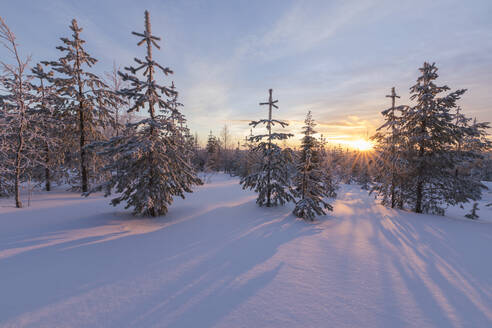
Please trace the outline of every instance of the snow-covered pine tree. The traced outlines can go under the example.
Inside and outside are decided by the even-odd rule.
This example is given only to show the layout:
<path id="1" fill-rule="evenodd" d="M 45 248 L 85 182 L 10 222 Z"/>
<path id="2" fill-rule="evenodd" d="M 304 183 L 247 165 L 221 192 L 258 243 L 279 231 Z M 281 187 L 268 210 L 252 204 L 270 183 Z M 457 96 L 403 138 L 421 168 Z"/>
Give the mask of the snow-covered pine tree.
<path id="1" fill-rule="evenodd" d="M 34 174 L 39 181 L 44 181 L 46 191 L 51 191 L 51 183 L 53 179 L 58 180 L 61 172 L 61 165 L 63 164 L 65 152 L 62 145 L 64 125 L 63 119 L 59 109 L 63 107 L 63 100 L 57 95 L 54 84 L 50 83 L 53 76 L 53 72 L 47 72 L 43 69 L 42 65 L 38 63 L 35 67 L 32 68 L 32 72 L 38 83 L 34 85 L 36 97 L 36 105 L 29 111 L 38 118 L 34 123 L 43 136 L 42 140 L 38 140 L 36 147 L 38 148 L 43 161 L 43 165 L 38 165 L 34 170 Z"/>
<path id="2" fill-rule="evenodd" d="M 175 128 L 174 133 L 174 137 L 180 141 L 175 144 L 182 148 L 180 151 L 183 157 L 187 159 L 191 165 L 193 165 L 192 160 L 195 155 L 195 145 L 194 138 L 189 129 L 187 125 L 187 121 L 185 116 L 180 110 L 184 105 L 178 101 L 178 93 L 175 86 L 174 81 L 172 81 L 170 88 L 172 92 L 169 102 L 170 106 L 171 116 Z"/>
<path id="3" fill-rule="evenodd" d="M 192 147 L 193 151 L 192 162 L 193 166 L 197 172 L 203 171 L 205 168 L 205 159 L 204 152 L 201 148 L 199 144 L 199 140 L 197 131 L 192 137 Z"/>
<path id="4" fill-rule="evenodd" d="M 254 164 L 259 162 L 259 160 L 255 158 L 255 154 L 252 150 L 254 146 L 249 140 L 249 136 L 246 136 L 242 145 L 244 149 L 239 151 L 239 157 L 236 166 L 235 171 L 235 175 L 243 178 L 247 176 L 252 173 L 252 169 L 254 166 Z M 238 148 L 242 147 L 241 146 L 240 142 L 238 142 Z M 252 133 L 249 135 L 252 136 Z"/>
<path id="5" fill-rule="evenodd" d="M 371 138 L 376 141 L 375 149 L 376 173 L 371 188 L 371 193 L 374 192 L 381 197 L 381 203 L 386 206 L 393 208 L 397 206 L 401 208 L 403 204 L 401 197 L 401 182 L 403 181 L 404 169 L 402 153 L 405 148 L 403 139 L 400 134 L 401 124 L 401 113 L 405 108 L 405 106 L 396 106 L 396 98 L 401 98 L 396 94 L 394 86 L 391 90 L 391 94 L 386 96 L 392 99 L 392 103 L 391 107 L 381 112 L 385 122 L 377 129 L 377 133 Z"/>
<path id="6" fill-rule="evenodd" d="M 251 151 L 257 154 L 259 161 L 251 174 L 241 179 L 240 183 L 244 189 L 251 189 L 258 193 L 257 202 L 260 206 L 275 206 L 279 204 L 284 205 L 286 202 L 294 200 L 292 194 L 290 183 L 289 168 L 292 162 L 291 153 L 288 149 L 283 150 L 273 141 L 278 140 L 284 140 L 294 135 L 287 133 L 272 132 L 272 128 L 276 123 L 283 127 L 288 126 L 287 122 L 277 120 L 272 118 L 272 108 L 278 109 L 278 100 L 273 100 L 272 95 L 273 90 L 269 88 L 269 100 L 259 105 L 268 105 L 268 119 L 262 119 L 258 121 L 253 121 L 249 124 L 255 128 L 261 124 L 265 125 L 267 129 L 267 134 L 261 134 L 250 137 L 250 141 L 257 143 Z"/>
<path id="7" fill-rule="evenodd" d="M 58 95 L 64 98 L 64 119 L 68 127 L 66 136 L 73 136 L 71 142 L 74 149 L 78 149 L 78 154 L 72 154 L 74 163 L 78 168 L 78 175 L 82 192 L 87 192 L 89 188 L 90 169 L 96 167 L 95 158 L 89 155 L 85 147 L 90 143 L 96 141 L 105 140 L 103 130 L 114 123 L 111 110 L 121 104 L 121 98 L 111 91 L 105 83 L 95 74 L 87 71 L 98 61 L 84 49 L 85 41 L 81 39 L 82 28 L 78 26 L 77 22 L 74 18 L 69 26 L 73 33 L 71 38 L 60 38 L 64 45 L 57 47 L 64 55 L 56 61 L 42 62 L 50 67 L 58 74 L 53 77 L 53 81 L 57 88 Z M 96 172 L 92 172 L 92 176 L 96 176 Z"/>
<path id="8" fill-rule="evenodd" d="M 12 63 L 0 61 L 4 73 L 0 78 L 0 83 L 3 88 L 0 98 L 0 104 L 2 109 L 0 113 L 0 146 L 3 151 L 1 167 L 2 175 L 1 188 L 3 193 L 9 195 L 13 193 L 15 197 L 15 204 L 17 208 L 22 208 L 22 203 L 20 197 L 20 182 L 27 180 L 25 173 L 32 168 L 38 159 L 38 154 L 34 140 L 42 137 L 34 124 L 37 118 L 30 114 L 30 110 L 37 100 L 33 94 L 32 77 L 27 74 L 30 57 L 23 59 L 19 53 L 15 35 L 0 16 L 0 42 L 12 57 Z"/>
<path id="9" fill-rule="evenodd" d="M 220 142 L 217 137 L 213 135 L 212 131 L 210 131 L 205 149 L 206 149 L 206 158 L 205 169 L 208 171 L 218 171 L 222 168 L 221 161 L 221 147 Z"/>
<path id="10" fill-rule="evenodd" d="M 203 170 L 203 166 L 199 159 L 199 155 L 198 136 L 192 134 L 190 129 L 187 124 L 187 119 L 180 109 L 184 107 L 182 103 L 178 101 L 178 92 L 175 92 L 175 85 L 173 80 L 170 88 L 174 93 L 171 97 L 170 101 L 171 111 L 175 128 L 178 133 L 175 133 L 175 137 L 181 140 L 177 144 L 181 149 L 180 151 L 183 157 L 187 159 L 190 165 L 196 173 L 201 167 Z"/>
<path id="11" fill-rule="evenodd" d="M 191 166 L 187 157 L 182 153 L 183 145 L 183 137 L 178 135 L 181 130 L 174 124 L 173 115 L 172 99 L 176 92 L 169 87 L 158 84 L 155 75 L 159 71 L 166 76 L 173 73 L 171 69 L 162 66 L 154 60 L 152 54 L 153 46 L 160 49 L 157 43 L 161 38 L 152 35 L 149 13 L 145 10 L 145 29 L 143 33 L 131 32 L 141 39 L 137 45 L 146 44 L 146 55 L 144 59 L 135 58 L 138 67 L 131 66 L 124 69 L 129 73 L 119 73 L 125 81 L 129 81 L 130 87 L 122 90 L 121 94 L 132 102 L 129 112 L 147 109 L 149 113 L 149 117 L 127 126 L 135 131 L 131 134 L 112 138 L 109 142 L 93 144 L 93 148 L 104 147 L 100 153 L 113 159 L 104 167 L 104 171 L 111 173 L 110 179 L 96 187 L 92 191 L 105 190 L 105 196 L 110 195 L 113 191 L 119 193 L 118 197 L 112 199 L 111 204 L 116 205 L 126 200 L 126 208 L 133 207 L 133 213 L 150 216 L 166 215 L 175 195 L 184 198 L 184 192 L 192 192 L 192 186 L 202 184 Z M 143 70 L 142 76 L 135 75 Z"/>
<path id="12" fill-rule="evenodd" d="M 318 150 L 320 158 L 320 168 L 323 172 L 323 189 L 327 192 L 328 197 L 333 198 L 337 197 L 337 189 L 339 188 L 337 179 L 334 178 L 334 171 L 335 173 L 334 163 L 330 160 L 326 146 L 327 143 L 325 138 L 321 135 L 318 141 Z"/>
<path id="13" fill-rule="evenodd" d="M 491 147 L 491 142 L 488 140 L 486 131 L 489 127 L 489 122 L 477 122 L 475 118 L 472 124 L 472 119 L 467 117 L 461 113 L 461 109 L 458 107 L 455 114 L 457 127 L 466 133 L 461 135 L 454 150 L 456 163 L 454 170 L 455 185 L 453 197 L 456 203 L 463 203 L 471 200 L 476 200 L 481 198 L 481 193 L 485 186 L 481 183 L 482 177 L 480 169 L 483 159 L 485 159 L 485 154 Z"/>
<path id="14" fill-rule="evenodd" d="M 303 219 L 313 221 L 317 215 L 325 215 L 327 211 L 333 211 L 332 205 L 325 201 L 325 198 L 330 197 L 331 191 L 335 188 L 326 188 L 325 184 L 331 180 L 322 166 L 322 155 L 319 151 L 319 141 L 314 137 L 316 124 L 312 117 L 311 110 L 306 115 L 305 124 L 303 131 L 304 136 L 302 139 L 300 156 L 294 181 L 295 186 L 294 193 L 297 199 L 296 205 L 293 211 L 294 215 Z"/>
<path id="15" fill-rule="evenodd" d="M 336 145 L 338 146 L 333 146 L 328 149 L 326 153 L 326 165 L 331 173 L 333 180 L 335 188 L 338 188 L 339 183 L 344 180 L 344 176 L 343 155 L 343 151 L 340 145 Z"/>
<path id="16" fill-rule="evenodd" d="M 237 141 L 237 145 L 234 150 L 230 161 L 230 169 L 229 174 L 232 176 L 240 176 L 240 170 L 242 165 L 243 159 L 246 153 L 246 152 L 240 149 L 240 141 Z"/>
<path id="17" fill-rule="evenodd" d="M 170 87 L 171 92 L 172 91 L 169 102 L 171 114 L 171 119 L 173 120 L 173 124 L 178 128 L 183 129 L 182 133 L 178 135 L 184 134 L 184 130 L 186 129 L 185 125 L 184 125 L 186 121 L 183 114 L 178 109 L 184 105 L 178 101 L 178 93 L 176 92 L 176 88 L 173 80 Z"/>
<path id="18" fill-rule="evenodd" d="M 207 152 L 209 153 L 213 153 L 217 150 L 216 149 L 218 143 L 216 138 L 213 134 L 212 130 L 211 129 L 207 138 L 207 143 L 205 147 Z"/>
<path id="19" fill-rule="evenodd" d="M 468 137 L 484 132 L 486 123 L 473 128 L 456 124 L 456 115 L 451 111 L 457 108 L 456 103 L 467 90 L 461 89 L 442 96 L 438 95 L 451 89 L 446 86 L 437 86 L 434 82 L 438 77 L 436 65 L 425 62 L 420 70 L 422 74 L 415 85 L 411 87 L 411 99 L 417 102 L 416 106 L 406 108 L 402 113 L 400 133 L 404 137 L 407 144 L 404 156 L 408 164 L 408 172 L 405 183 L 405 202 L 411 205 L 416 213 L 427 213 L 444 214 L 443 206 L 456 204 L 479 199 L 484 186 L 478 181 L 459 173 L 456 169 L 470 156 L 480 156 L 479 152 L 485 150 L 486 145 L 481 144 L 472 152 L 458 149 L 460 142 Z"/>

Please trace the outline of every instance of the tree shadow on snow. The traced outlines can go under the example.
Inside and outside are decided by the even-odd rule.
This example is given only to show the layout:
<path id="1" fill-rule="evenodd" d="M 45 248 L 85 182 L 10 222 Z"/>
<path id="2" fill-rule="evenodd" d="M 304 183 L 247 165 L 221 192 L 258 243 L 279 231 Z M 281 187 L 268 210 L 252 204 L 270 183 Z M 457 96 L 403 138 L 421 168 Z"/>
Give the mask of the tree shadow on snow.
<path id="1" fill-rule="evenodd" d="M 215 227 L 223 226 L 224 230 L 215 235 L 224 239 L 220 241 L 204 240 L 194 242 L 194 250 L 185 252 L 184 258 L 174 261 L 178 262 L 200 260 L 185 270 L 173 281 L 162 285 L 154 291 L 152 296 L 145 301 L 146 305 L 137 311 L 128 314 L 126 318 L 134 318 L 132 325 L 148 326 L 161 325 L 168 327 L 211 327 L 269 284 L 282 269 L 284 263 L 268 263 L 282 245 L 298 237 L 315 234 L 321 231 L 317 226 L 298 221 L 290 213 L 290 209 L 283 208 L 258 210 L 253 201 L 236 207 L 223 208 L 208 214 Z M 237 220 L 232 220 L 237 227 L 228 227 L 228 218 L 238 213 L 256 213 L 238 224 Z"/>
<path id="2" fill-rule="evenodd" d="M 492 279 L 487 277 L 489 270 L 481 264 L 480 250 L 490 248 L 490 244 L 482 242 L 490 238 L 490 231 L 467 230 L 462 226 L 475 223 L 427 215 L 419 215 L 384 209 L 392 214 L 379 220 L 374 220 L 375 229 L 372 241 L 381 251 L 388 250 L 386 258 L 381 258 L 381 266 L 393 265 L 400 275 L 398 283 L 393 277 L 382 277 L 386 283 L 386 297 L 394 298 L 391 287 L 404 287 L 408 292 L 408 296 L 431 323 L 435 326 L 486 326 L 492 322 L 491 298 L 492 292 L 489 286 L 478 283 Z M 469 249 L 476 249 L 476 256 L 469 257 Z M 483 275 L 479 280 L 476 273 Z M 388 272 L 382 268 L 383 275 Z M 446 229 L 441 228 L 446 224 Z"/>
<path id="3" fill-rule="evenodd" d="M 8 296 L 0 298 L 0 320 L 20 320 L 28 318 L 37 318 L 34 324 L 65 313 L 76 323 L 79 315 L 72 305 L 80 303 L 89 308 L 90 319 L 80 314 L 80 320 L 97 320 L 99 315 L 106 317 L 106 311 L 119 312 L 107 325 L 116 327 L 157 325 L 173 327 L 212 326 L 269 284 L 282 269 L 282 263 L 268 263 L 282 245 L 298 237 L 315 234 L 321 231 L 316 225 L 307 224 L 294 218 L 289 207 L 259 209 L 250 195 L 234 202 L 226 201 L 206 207 L 178 207 L 166 217 L 151 221 L 147 225 L 140 219 L 130 219 L 124 214 L 95 215 L 80 219 L 81 231 L 67 231 L 69 238 L 63 239 L 63 232 L 53 232 L 46 237 L 48 241 L 55 241 L 39 248 L 27 249 L 25 253 L 2 259 L 0 263 L 5 269 L 0 272 L 2 294 Z M 126 228 L 120 231 L 113 229 L 110 222 L 121 224 Z M 97 305 L 101 302 L 105 304 L 104 309 Z"/>

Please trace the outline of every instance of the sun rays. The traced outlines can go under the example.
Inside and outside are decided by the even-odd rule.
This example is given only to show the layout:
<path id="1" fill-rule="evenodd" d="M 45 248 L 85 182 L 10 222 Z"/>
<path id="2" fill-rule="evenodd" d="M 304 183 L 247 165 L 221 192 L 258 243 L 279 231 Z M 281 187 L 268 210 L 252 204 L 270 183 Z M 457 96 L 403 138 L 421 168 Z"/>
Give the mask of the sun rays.
<path id="1" fill-rule="evenodd" d="M 371 141 L 363 139 L 359 139 L 357 140 L 348 142 L 349 147 L 350 146 L 356 150 L 363 151 L 368 151 L 372 150 L 374 145 L 373 144 Z"/>

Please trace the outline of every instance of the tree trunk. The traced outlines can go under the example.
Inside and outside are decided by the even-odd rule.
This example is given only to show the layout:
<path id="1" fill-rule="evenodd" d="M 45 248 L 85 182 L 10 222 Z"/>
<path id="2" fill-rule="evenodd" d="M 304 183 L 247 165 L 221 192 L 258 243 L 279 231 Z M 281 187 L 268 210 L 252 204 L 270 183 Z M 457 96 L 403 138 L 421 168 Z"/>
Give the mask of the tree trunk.
<path id="1" fill-rule="evenodd" d="M 145 11 L 145 18 L 146 32 L 149 38 L 147 38 L 147 57 L 148 61 L 152 62 L 152 47 L 150 38 L 151 34 L 151 28 L 150 19 L 148 11 Z M 149 153 L 149 165 L 150 169 L 149 186 L 150 193 L 152 194 L 154 176 L 153 164 L 153 155 L 152 150 Z M 154 71 L 154 67 L 152 64 L 149 68 L 149 72 L 147 81 L 149 85 L 147 92 L 150 93 L 150 86 L 154 82 L 153 75 Z M 152 121 L 155 121 L 154 105 L 154 101 L 149 100 L 149 113 Z M 159 137 L 155 131 L 153 123 L 150 127 L 150 138 Z M 149 210 L 151 216 L 156 218 L 157 213 L 154 205 Z"/>
<path id="2" fill-rule="evenodd" d="M 395 175 L 393 172 L 392 176 L 391 189 L 391 208 L 394 208 L 396 204 L 395 187 Z"/>
<path id="3" fill-rule="evenodd" d="M 420 180 L 417 185 L 416 192 L 416 201 L 415 212 L 418 213 L 422 213 L 422 207 L 423 189 L 423 184 Z"/>
<path id="4" fill-rule="evenodd" d="M 82 188 L 82 192 L 88 192 L 88 176 L 86 158 L 86 150 L 84 149 L 86 141 L 85 138 L 85 128 L 84 105 L 83 100 L 84 102 L 83 86 L 80 74 L 80 67 L 81 65 L 80 60 L 80 56 L 78 44 L 76 44 L 75 48 L 76 52 L 75 63 L 75 67 L 77 71 L 76 79 L 77 79 L 78 90 L 77 99 L 79 103 L 79 118 L 80 140 L 80 171 Z M 78 32 L 76 32 L 75 38 L 78 40 Z"/>
<path id="5" fill-rule="evenodd" d="M 270 207 L 271 205 L 271 140 L 269 140 L 268 149 L 268 162 L 267 181 L 267 207 Z"/>
<path id="6" fill-rule="evenodd" d="M 419 155 L 420 156 L 418 156 L 420 160 L 418 169 L 417 174 L 417 178 L 416 197 L 415 212 L 418 213 L 422 213 L 423 188 L 423 182 L 422 177 L 424 170 L 423 158 L 424 156 L 424 146 L 420 144 Z"/>
<path id="7" fill-rule="evenodd" d="M 271 131 L 272 109 L 272 89 L 269 89 L 269 122 L 267 127 L 268 129 L 268 162 L 267 183 L 267 207 L 271 207 L 271 156 L 272 158 L 271 147 L 272 142 L 271 139 Z"/>
<path id="8" fill-rule="evenodd" d="M 15 163 L 15 198 L 16 208 L 22 208 L 22 203 L 20 199 L 20 185 L 21 163 L 21 158 L 23 147 L 24 142 L 23 133 L 23 128 L 21 127 L 19 131 L 19 133 L 18 137 L 19 143 L 16 154 Z M 22 122 L 21 125 L 23 124 Z"/>
<path id="9" fill-rule="evenodd" d="M 45 190 L 47 191 L 51 191 L 51 183 L 50 179 L 51 179 L 50 175 L 49 162 L 49 147 L 47 143 L 45 146 L 46 155 L 45 160 Z"/>
<path id="10" fill-rule="evenodd" d="M 425 139 L 421 139 L 419 145 L 419 151 L 418 155 L 419 161 L 419 165 L 417 173 L 417 181 L 416 196 L 415 213 L 422 213 L 423 188 L 423 180 L 422 176 L 425 170 L 424 164 L 423 160 L 425 152 Z M 427 111 L 425 111 L 425 115 L 423 120 L 421 123 L 421 127 L 422 135 L 424 135 L 426 131 L 426 121 Z M 424 109 L 426 109 L 428 105 L 424 105 Z"/>
<path id="11" fill-rule="evenodd" d="M 88 179 L 86 159 L 86 152 L 84 147 L 85 145 L 84 117 L 82 109 L 82 103 L 80 104 L 79 117 L 80 140 L 80 160 L 82 187 L 82 192 L 87 192 L 88 190 Z"/>

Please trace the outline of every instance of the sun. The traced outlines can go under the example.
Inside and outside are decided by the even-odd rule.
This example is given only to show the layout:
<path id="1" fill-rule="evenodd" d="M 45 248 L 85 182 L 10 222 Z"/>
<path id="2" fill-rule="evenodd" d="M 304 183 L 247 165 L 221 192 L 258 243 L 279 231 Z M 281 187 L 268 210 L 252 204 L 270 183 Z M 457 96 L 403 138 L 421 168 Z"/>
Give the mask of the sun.
<path id="1" fill-rule="evenodd" d="M 352 147 L 360 151 L 368 151 L 373 149 L 373 145 L 370 141 L 362 139 L 357 140 L 353 141 L 350 143 Z"/>

